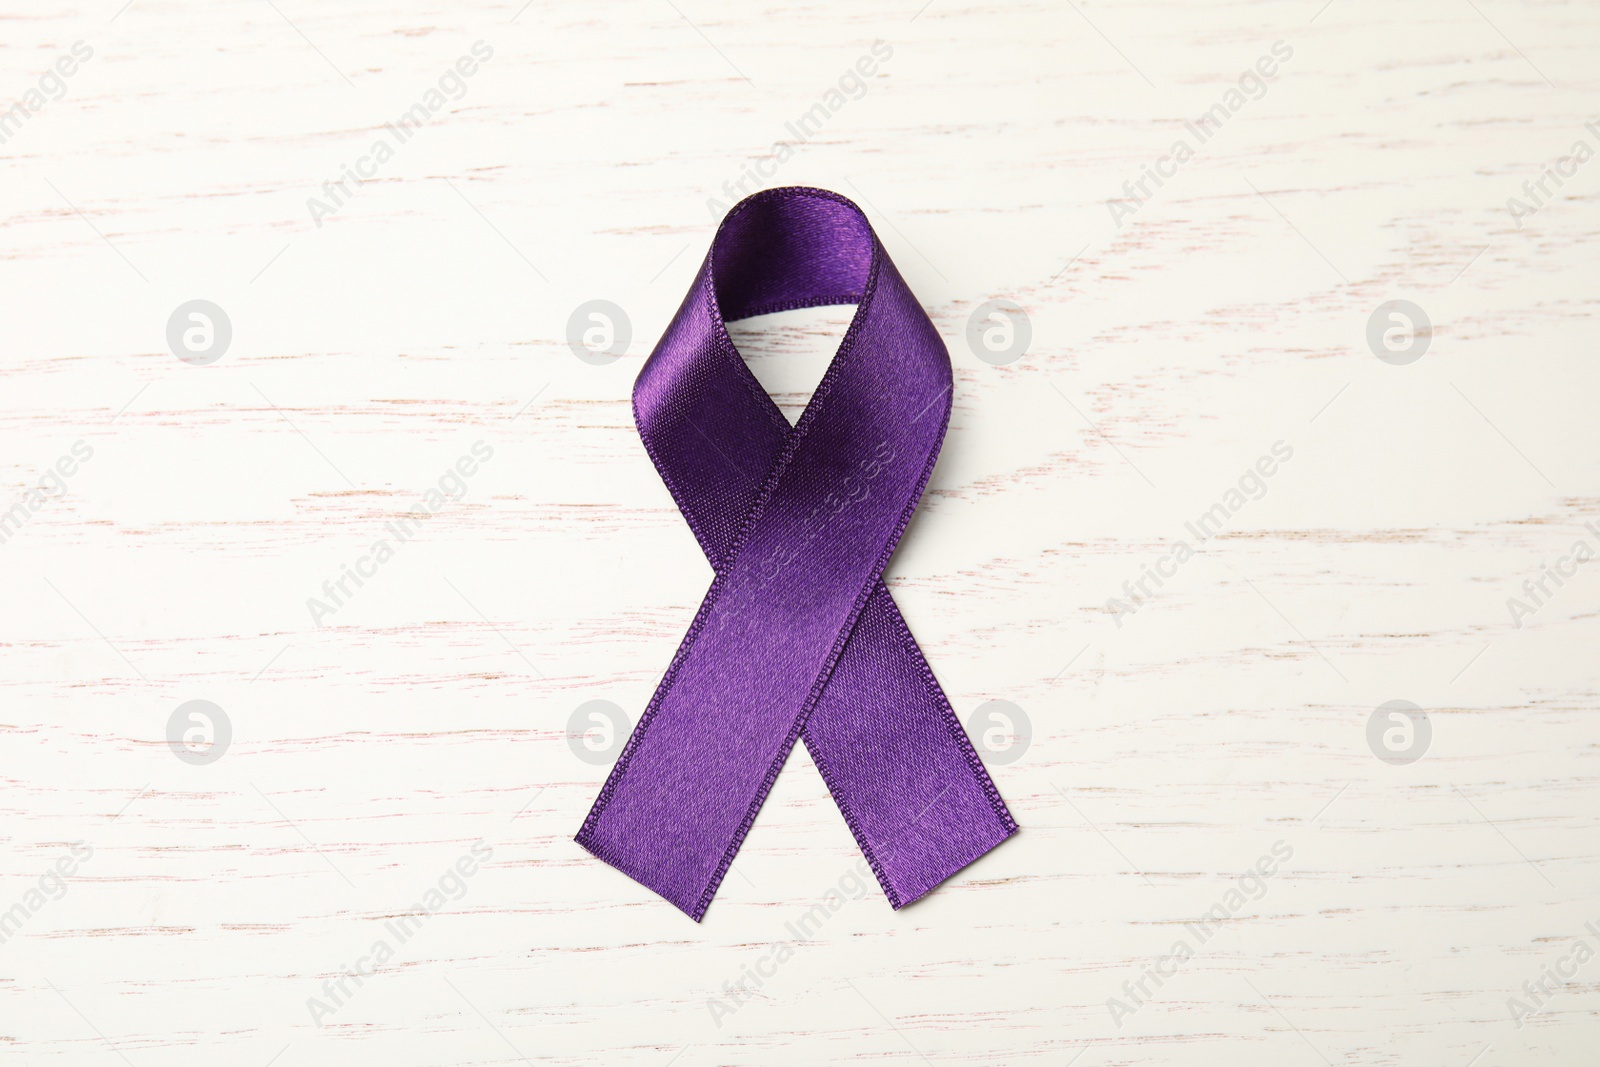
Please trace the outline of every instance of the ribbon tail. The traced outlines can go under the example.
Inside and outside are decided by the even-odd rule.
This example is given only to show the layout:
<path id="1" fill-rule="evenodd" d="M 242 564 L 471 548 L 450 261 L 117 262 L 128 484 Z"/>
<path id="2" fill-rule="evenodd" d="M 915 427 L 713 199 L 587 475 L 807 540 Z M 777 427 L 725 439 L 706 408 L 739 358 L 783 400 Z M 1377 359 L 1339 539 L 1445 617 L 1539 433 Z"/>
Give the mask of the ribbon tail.
<path id="1" fill-rule="evenodd" d="M 909 631 L 886 586 L 880 581 L 869 597 L 803 733 L 805 744 L 893 908 L 898 909 L 915 901 L 1014 834 L 1018 828 Z"/>

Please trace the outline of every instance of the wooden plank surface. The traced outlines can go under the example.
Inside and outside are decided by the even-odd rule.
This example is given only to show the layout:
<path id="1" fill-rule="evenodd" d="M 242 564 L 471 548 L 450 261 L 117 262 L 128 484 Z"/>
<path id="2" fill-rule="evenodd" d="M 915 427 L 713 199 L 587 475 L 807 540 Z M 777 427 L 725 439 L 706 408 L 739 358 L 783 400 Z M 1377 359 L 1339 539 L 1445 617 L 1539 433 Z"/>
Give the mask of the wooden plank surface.
<path id="1" fill-rule="evenodd" d="M 783 1064 L 1590 1064 L 1600 1029 L 1596 578 L 1600 517 L 1595 357 L 1600 14 L 1589 4 L 1495 0 L 809 5 L 271 2 L 100 1 L 67 9 L 14 6 L 0 22 L 0 284 L 6 312 L 0 363 L 0 784 L 0 1050 L 33 1067 L 196 1065 Z M 923 902 L 896 914 L 856 872 L 859 853 L 803 751 L 791 759 L 703 925 L 697 926 L 570 840 L 711 577 L 632 430 L 628 390 L 741 183 L 824 185 L 859 200 L 951 347 L 958 392 L 944 452 L 888 582 L 1024 830 Z M 753 320 L 736 339 L 786 412 L 797 414 L 849 317 L 832 308 Z M 568 347 L 569 317 L 591 299 L 621 307 L 632 333 L 623 358 L 597 366 Z M 1032 335 L 1025 352 L 996 366 L 968 344 L 968 320 L 991 299 L 1017 304 Z M 194 299 L 222 309 L 232 339 L 204 366 L 176 358 L 168 320 Z M 620 708 L 623 730 L 582 736 L 594 700 Z M 228 739 L 186 760 L 185 730 Z"/>

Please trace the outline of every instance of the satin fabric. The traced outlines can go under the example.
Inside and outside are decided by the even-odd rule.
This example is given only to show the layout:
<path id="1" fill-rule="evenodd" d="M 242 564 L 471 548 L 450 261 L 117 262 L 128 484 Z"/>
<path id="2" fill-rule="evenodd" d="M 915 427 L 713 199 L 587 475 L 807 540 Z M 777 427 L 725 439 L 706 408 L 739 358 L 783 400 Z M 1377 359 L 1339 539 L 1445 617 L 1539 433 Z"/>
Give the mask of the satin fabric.
<path id="1" fill-rule="evenodd" d="M 635 382 L 634 418 L 647 451 L 715 570 L 715 578 L 670 666 L 576 838 L 582 846 L 700 921 L 797 737 L 803 740 L 893 908 L 904 907 L 1011 835 L 1017 828 L 880 577 L 924 489 L 948 424 L 953 382 L 945 345 L 856 206 L 842 196 L 818 189 L 790 188 L 757 192 L 725 217 L 690 290 Z M 752 376 L 727 334 L 725 322 L 787 309 L 854 303 L 858 307 L 834 360 L 793 428 Z"/>

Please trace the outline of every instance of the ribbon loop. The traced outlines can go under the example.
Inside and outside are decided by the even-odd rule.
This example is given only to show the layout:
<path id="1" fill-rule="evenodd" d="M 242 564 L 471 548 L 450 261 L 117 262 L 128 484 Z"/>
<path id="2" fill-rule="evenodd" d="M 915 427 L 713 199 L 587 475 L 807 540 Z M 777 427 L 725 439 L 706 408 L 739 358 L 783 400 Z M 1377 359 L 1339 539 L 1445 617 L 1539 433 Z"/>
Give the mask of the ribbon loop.
<path id="1" fill-rule="evenodd" d="M 577 836 L 579 844 L 700 920 L 796 739 L 801 735 L 893 907 L 912 902 L 1017 829 L 880 577 L 923 491 L 948 424 L 952 390 L 950 361 L 943 342 L 854 203 L 829 191 L 791 188 L 765 191 L 744 200 L 724 219 L 694 284 L 635 383 L 634 416 L 645 447 L 712 565 L 716 576 L 685 638 Z M 745 365 L 723 323 L 778 310 L 851 303 L 858 307 L 838 353 L 792 429 Z"/>

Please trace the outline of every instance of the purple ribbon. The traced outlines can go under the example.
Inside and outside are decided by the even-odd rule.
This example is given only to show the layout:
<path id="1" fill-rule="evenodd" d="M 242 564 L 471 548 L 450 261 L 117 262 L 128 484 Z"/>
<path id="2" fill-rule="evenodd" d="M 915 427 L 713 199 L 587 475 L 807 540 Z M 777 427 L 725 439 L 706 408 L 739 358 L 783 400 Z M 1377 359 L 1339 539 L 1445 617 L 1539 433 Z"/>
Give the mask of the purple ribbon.
<path id="1" fill-rule="evenodd" d="M 700 921 L 797 737 L 805 743 L 893 908 L 910 903 L 1014 833 L 1017 828 L 880 577 L 926 485 L 948 424 L 953 382 L 946 346 L 854 203 L 836 194 L 806 187 L 757 192 L 725 217 L 692 287 L 634 384 L 634 418 L 647 451 L 715 570 L 715 578 L 690 628 L 575 840 L 585 848 Z M 791 427 L 745 365 L 723 323 L 781 310 L 853 303 L 859 305 L 838 351 L 796 426 Z"/>

